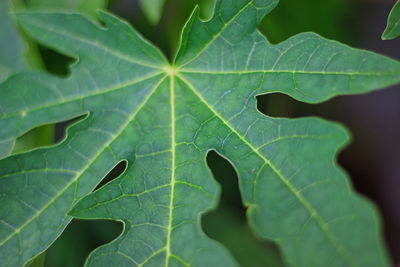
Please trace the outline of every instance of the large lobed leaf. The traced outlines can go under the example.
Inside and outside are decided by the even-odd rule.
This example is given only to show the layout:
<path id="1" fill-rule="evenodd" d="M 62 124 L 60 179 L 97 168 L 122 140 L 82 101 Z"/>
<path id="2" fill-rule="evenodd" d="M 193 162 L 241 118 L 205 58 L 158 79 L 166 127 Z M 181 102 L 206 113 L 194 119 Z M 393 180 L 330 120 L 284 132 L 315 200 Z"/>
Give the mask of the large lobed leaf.
<path id="1" fill-rule="evenodd" d="M 93 251 L 85 263 L 89 266 L 236 266 L 236 261 L 223 246 L 207 237 L 202 231 L 200 222 L 201 214 L 215 207 L 218 200 L 219 188 L 206 164 L 205 158 L 208 151 L 215 150 L 231 162 L 238 173 L 241 192 L 251 226 L 259 236 L 273 240 L 279 245 L 288 264 L 295 266 L 387 266 L 388 261 L 380 235 L 379 221 L 375 209 L 370 203 L 353 192 L 345 174 L 336 164 L 335 155 L 349 140 L 348 133 L 342 126 L 316 118 L 287 119 L 266 117 L 257 111 L 255 95 L 277 92 L 285 93 L 300 101 L 316 103 L 340 94 L 363 93 L 400 82 L 400 63 L 389 58 L 365 51 L 354 49 L 311 33 L 299 34 L 280 44 L 272 45 L 255 29 L 261 19 L 277 5 L 277 0 L 221 0 L 216 3 L 214 18 L 206 22 L 199 20 L 197 8 L 184 28 L 180 48 L 171 66 L 159 50 L 146 41 L 126 23 L 107 13 L 99 13 L 106 28 L 96 25 L 81 15 L 25 12 L 18 15 L 20 23 L 37 41 L 79 59 L 72 67 L 71 75 L 64 79 L 41 73 L 26 73 L 15 75 L 0 86 L 0 140 L 9 140 L 38 125 L 65 120 L 86 114 L 86 118 L 69 129 L 67 138 L 59 145 L 9 157 L 0 161 L 0 257 L 6 266 L 22 265 L 48 247 L 60 234 L 71 219 L 67 212 L 75 218 L 120 220 L 124 223 L 123 233 L 112 242 Z M 124 173 L 95 192 L 89 193 L 113 167 L 124 159 L 129 163 Z"/>
<path id="2" fill-rule="evenodd" d="M 383 41 L 384 40 L 388 40 L 393 39 L 399 36 L 400 36 L 400 0 L 398 0 L 391 11 L 388 18 L 387 26 L 382 36 Z"/>
<path id="3" fill-rule="evenodd" d="M 31 69 L 44 69 L 40 54 L 35 44 L 19 30 L 12 14 L 17 10 L 26 9 L 44 9 L 70 11 L 80 11 L 85 14 L 92 15 L 96 13 L 97 8 L 106 8 L 107 0 L 77 0 L 71 1 L 49 0 L 29 0 L 25 1 L 19 0 L 2 0 L 0 3 L 0 25 L 2 25 L 0 29 L 0 82 L 4 80 L 13 74 L 19 71 Z M 11 140 L 0 142 L 0 159 L 9 155 L 13 150 L 17 150 L 22 147 L 24 150 L 31 147 L 31 143 L 21 139 L 16 142 Z M 31 139 L 46 143 L 52 143 L 53 137 L 47 131 L 52 129 L 50 125 L 44 128 L 40 128 L 34 133 L 28 134 L 29 139 Z"/>

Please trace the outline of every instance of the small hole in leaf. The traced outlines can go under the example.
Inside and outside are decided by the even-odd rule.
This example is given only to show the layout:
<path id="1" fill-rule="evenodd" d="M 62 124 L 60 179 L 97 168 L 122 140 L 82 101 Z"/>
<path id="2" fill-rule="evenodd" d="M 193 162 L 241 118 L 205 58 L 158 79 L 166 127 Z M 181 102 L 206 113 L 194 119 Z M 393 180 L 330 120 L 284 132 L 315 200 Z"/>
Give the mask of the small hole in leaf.
<path id="1" fill-rule="evenodd" d="M 119 236 L 123 229 L 123 225 L 121 222 L 106 220 L 72 220 L 60 237 L 51 246 L 46 252 L 45 261 L 45 266 L 48 267 L 55 266 L 60 267 L 83 266 L 86 259 L 93 250 L 100 246 L 110 242 Z"/>
<path id="2" fill-rule="evenodd" d="M 94 190 L 95 191 L 102 187 L 102 186 L 115 179 L 119 177 L 126 169 L 128 164 L 126 160 L 122 160 L 108 173 L 96 187 Z"/>
<path id="3" fill-rule="evenodd" d="M 215 178 L 220 184 L 222 189 L 220 202 L 217 209 L 206 214 L 202 218 L 202 227 L 207 235 L 223 244 L 232 254 L 242 266 L 284 266 L 278 248 L 271 242 L 257 238 L 253 233 L 248 224 L 245 214 L 246 208 L 243 206 L 240 194 L 237 175 L 230 163 L 212 150 L 207 156 L 207 162 Z"/>

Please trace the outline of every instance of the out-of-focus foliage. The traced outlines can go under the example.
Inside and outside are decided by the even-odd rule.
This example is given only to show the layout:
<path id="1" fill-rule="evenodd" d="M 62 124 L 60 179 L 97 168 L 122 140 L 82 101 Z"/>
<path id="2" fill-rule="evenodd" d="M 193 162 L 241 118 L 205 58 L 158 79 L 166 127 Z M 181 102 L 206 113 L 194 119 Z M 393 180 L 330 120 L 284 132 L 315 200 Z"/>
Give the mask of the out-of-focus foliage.
<path id="1" fill-rule="evenodd" d="M 397 1 L 397 2 L 389 14 L 387 26 L 382 36 L 383 41 L 384 40 L 388 40 L 396 38 L 396 37 L 400 36 L 400 0 Z"/>
<path id="2" fill-rule="evenodd" d="M 78 267 L 83 265 L 89 253 L 96 248 L 113 240 L 122 232 L 122 224 L 109 221 L 95 221 L 73 220 L 68 226 L 61 236 L 46 252 L 46 267 Z"/>
<path id="3" fill-rule="evenodd" d="M 161 18 L 163 10 L 164 5 L 166 1 L 167 0 L 139 0 L 139 2 L 143 12 L 146 16 L 151 24 L 157 24 Z M 192 5 L 193 3 L 200 4 L 202 8 L 201 12 L 203 17 L 208 18 L 212 13 L 212 8 L 213 10 L 215 0 L 202 0 L 198 1 L 188 0 L 189 1 L 185 1 L 185 3 L 181 3 L 181 5 Z"/>
<path id="4" fill-rule="evenodd" d="M 20 9 L 23 5 L 20 1 L 2 0 L 0 3 L 0 26 L 1 24 L 0 33 L 0 82 L 16 72 L 26 70 L 30 68 L 39 68 L 42 66 L 40 57 L 33 44 L 28 41 L 21 33 L 12 14 L 16 9 Z"/>
<path id="5" fill-rule="evenodd" d="M 161 18 L 163 6 L 164 6 L 165 0 L 140 0 L 140 5 L 144 13 L 147 17 L 150 23 L 153 24 L 157 24 Z"/>
<path id="6" fill-rule="evenodd" d="M 272 244 L 255 237 L 249 226 L 245 221 L 239 220 L 235 213 L 228 209 L 222 209 L 218 212 L 212 213 L 208 216 L 203 225 L 206 229 L 209 229 L 208 234 L 213 238 L 225 245 L 230 250 L 241 266 L 245 267 L 249 266 L 254 267 L 260 267 L 264 266 L 275 267 L 281 267 L 286 266 L 277 251 L 277 248 Z"/>
<path id="7" fill-rule="evenodd" d="M 229 249 L 241 266 L 262 267 L 262 266 L 277 267 L 286 266 L 277 247 L 273 242 L 257 238 L 250 228 L 245 217 L 246 212 L 241 199 L 236 172 L 230 164 L 215 152 L 210 152 L 207 158 L 207 162 L 212 171 L 215 178 L 221 184 L 222 192 L 218 208 L 204 215 L 202 219 L 202 226 L 206 233 L 212 238 L 220 242 Z"/>
<path id="8" fill-rule="evenodd" d="M 98 16 L 96 10 L 101 9 L 105 10 L 107 8 L 108 0 L 26 0 L 26 7 L 30 10 L 37 10 L 60 11 L 60 10 L 64 11 L 79 12 L 87 15 L 93 18 L 97 18 Z"/>
<path id="9" fill-rule="evenodd" d="M 32 69 L 41 69 L 42 65 L 41 58 L 35 45 L 25 36 L 21 32 L 18 28 L 17 24 L 12 14 L 16 10 L 24 7 L 22 2 L 19 0 L 1 0 L 0 3 L 0 76 L 0 82 L 6 79 L 11 75 L 17 72 Z M 16 140 L 12 139 L 6 141 L 0 142 L 0 158 L 7 156 L 12 152 L 15 141 Z M 18 141 L 17 144 L 20 148 L 26 148 L 34 147 L 30 144 L 26 144 L 24 141 Z M 52 134 L 47 138 L 42 134 L 41 140 L 46 139 L 46 142 L 38 144 L 44 145 L 50 143 L 53 135 Z M 36 139 L 37 135 L 33 134 L 25 134 L 31 139 Z"/>
<path id="10" fill-rule="evenodd" d="M 263 20 L 259 27 L 272 43 L 280 42 L 296 34 L 307 31 L 315 32 L 327 38 L 343 41 L 347 40 L 351 35 L 346 27 L 346 19 L 350 11 L 351 5 L 350 1 L 332 0 L 303 0 L 299 1 L 293 0 L 287 0 L 285 1 L 281 1 L 275 10 Z"/>

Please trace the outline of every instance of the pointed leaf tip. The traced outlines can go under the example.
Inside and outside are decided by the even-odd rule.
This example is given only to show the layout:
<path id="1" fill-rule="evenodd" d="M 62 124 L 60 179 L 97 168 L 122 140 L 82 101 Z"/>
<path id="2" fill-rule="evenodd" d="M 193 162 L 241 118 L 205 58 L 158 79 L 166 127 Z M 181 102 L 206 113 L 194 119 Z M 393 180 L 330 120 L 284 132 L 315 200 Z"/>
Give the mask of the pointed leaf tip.
<path id="1" fill-rule="evenodd" d="M 400 34 L 400 0 L 398 0 L 391 11 L 390 12 L 386 28 L 383 34 L 382 35 L 382 40 L 391 40 L 397 38 Z"/>

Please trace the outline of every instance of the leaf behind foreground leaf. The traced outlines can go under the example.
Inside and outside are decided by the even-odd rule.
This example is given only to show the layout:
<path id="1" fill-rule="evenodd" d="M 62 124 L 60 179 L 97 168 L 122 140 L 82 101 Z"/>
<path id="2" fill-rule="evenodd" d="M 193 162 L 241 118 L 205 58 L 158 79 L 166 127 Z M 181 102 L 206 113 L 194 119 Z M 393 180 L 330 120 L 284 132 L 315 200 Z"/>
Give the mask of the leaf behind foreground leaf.
<path id="1" fill-rule="evenodd" d="M 387 26 L 382 36 L 383 41 L 384 40 L 390 40 L 400 36 L 400 1 L 398 0 L 391 11 L 388 18 Z"/>

